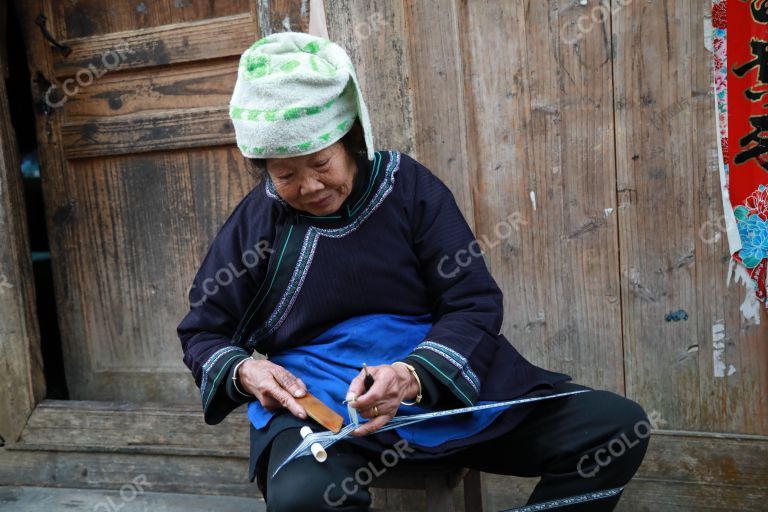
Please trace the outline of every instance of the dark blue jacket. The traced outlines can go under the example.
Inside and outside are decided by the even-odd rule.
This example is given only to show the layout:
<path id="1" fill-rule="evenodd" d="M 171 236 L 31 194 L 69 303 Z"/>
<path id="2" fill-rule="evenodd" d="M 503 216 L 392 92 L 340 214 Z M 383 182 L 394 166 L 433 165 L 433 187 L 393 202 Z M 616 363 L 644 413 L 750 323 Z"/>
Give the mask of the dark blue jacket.
<path id="1" fill-rule="evenodd" d="M 433 327 L 405 360 L 416 367 L 425 389 L 425 407 L 459 406 L 482 400 L 508 400 L 533 391 L 551 389 L 551 384 L 571 377 L 536 367 L 521 356 L 500 332 L 503 318 L 503 295 L 487 268 L 479 247 L 450 190 L 428 169 L 406 154 L 393 151 L 378 151 L 373 162 L 360 158 L 352 192 L 338 212 L 320 218 L 292 208 L 277 195 L 269 178 L 252 189 L 234 209 L 216 235 L 194 279 L 189 295 L 190 309 L 177 328 L 187 366 L 201 392 L 205 423 L 217 424 L 238 405 L 254 399 L 233 389 L 232 367 L 255 351 L 266 355 L 307 342 L 343 319 L 373 313 L 432 314 Z M 521 419 L 510 412 L 505 415 L 508 428 Z"/>

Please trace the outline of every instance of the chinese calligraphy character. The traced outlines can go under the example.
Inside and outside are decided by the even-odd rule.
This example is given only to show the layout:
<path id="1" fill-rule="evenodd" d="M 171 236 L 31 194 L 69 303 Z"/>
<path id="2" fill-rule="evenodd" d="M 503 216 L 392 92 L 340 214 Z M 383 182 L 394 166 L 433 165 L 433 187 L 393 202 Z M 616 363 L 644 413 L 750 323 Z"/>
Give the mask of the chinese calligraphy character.
<path id="1" fill-rule="evenodd" d="M 762 96 L 768 94 L 768 84 L 760 84 L 753 87 L 754 88 L 747 89 L 744 93 L 747 98 L 751 101 L 755 102 L 759 102 Z M 764 106 L 768 107 L 768 101 Z"/>
<path id="2" fill-rule="evenodd" d="M 751 12 L 753 20 L 759 23 L 768 23 L 768 1 L 764 0 L 751 0 Z"/>
<path id="3" fill-rule="evenodd" d="M 753 68 L 758 67 L 758 81 L 762 83 L 768 83 L 768 41 L 764 41 L 754 38 L 751 39 L 750 44 L 751 53 L 756 58 L 738 67 L 734 67 L 733 71 L 738 77 L 743 78 L 745 74 Z"/>
<path id="4" fill-rule="evenodd" d="M 761 167 L 768 172 L 768 114 L 760 116 L 750 116 L 749 120 L 754 129 L 739 140 L 741 147 L 746 149 L 735 156 L 734 161 L 737 164 L 741 164 L 750 159 L 755 158 Z"/>

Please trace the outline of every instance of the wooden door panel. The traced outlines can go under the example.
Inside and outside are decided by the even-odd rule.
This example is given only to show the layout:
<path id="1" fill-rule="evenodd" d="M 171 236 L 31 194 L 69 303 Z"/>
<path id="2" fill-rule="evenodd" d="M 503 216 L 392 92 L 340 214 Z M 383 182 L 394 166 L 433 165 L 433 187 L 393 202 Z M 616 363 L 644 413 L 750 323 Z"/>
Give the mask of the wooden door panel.
<path id="1" fill-rule="evenodd" d="M 50 2 L 48 9 L 52 15 L 50 19 L 55 20 L 55 31 L 62 39 L 89 38 L 102 35 L 108 36 L 118 32 L 144 30 L 153 28 L 160 29 L 170 24 L 197 22 L 241 14 L 249 10 L 249 0 L 217 0 L 213 2 L 199 2 L 191 0 L 159 0 L 136 2 L 110 2 L 106 3 L 102 0 L 68 0 Z"/>
<path id="2" fill-rule="evenodd" d="M 121 72 L 108 73 L 88 87 L 82 88 L 72 100 L 67 102 L 65 123 L 85 123 L 97 117 L 116 117 L 139 121 L 176 110 L 183 112 L 189 109 L 216 108 L 225 114 L 236 78 L 236 69 L 239 57 L 226 56 L 214 60 L 159 67 L 153 70 L 151 79 L 138 74 Z"/>
<path id="3" fill-rule="evenodd" d="M 37 71 L 36 99 L 38 103 L 43 181 L 67 381 L 72 399 L 198 402 L 198 394 L 182 356 L 175 328 L 187 310 L 186 295 L 191 279 L 210 242 L 230 211 L 252 186 L 234 142 L 234 133 L 227 112 L 240 55 L 260 34 L 250 2 L 217 2 L 215 7 L 187 6 L 188 2 L 146 1 L 137 5 L 120 3 L 99 9 L 96 2 L 45 2 L 20 2 L 33 72 Z M 56 50 L 33 23 L 36 12 L 46 13 L 48 31 L 69 53 Z M 44 87 L 46 80 L 58 87 L 52 94 Z"/>
<path id="4" fill-rule="evenodd" d="M 69 222 L 71 254 L 78 255 L 68 268 L 69 291 L 77 292 L 68 296 L 63 310 L 80 312 L 81 322 L 72 324 L 72 331 L 85 333 L 84 337 L 65 338 L 66 372 L 70 386 L 87 390 L 90 399 L 112 399 L 116 396 L 129 396 L 135 400 L 156 400 L 162 398 L 196 402 L 197 394 L 187 369 L 180 364 L 181 354 L 175 328 L 183 309 L 189 279 L 206 250 L 206 245 L 233 204 L 247 192 L 245 173 L 233 148 L 207 149 L 70 160 L 65 180 L 72 184 L 67 193 L 72 206 Z"/>
<path id="5" fill-rule="evenodd" d="M 128 118 L 112 118 L 96 121 L 74 122 L 63 125 L 61 131 L 64 156 L 68 159 L 91 157 L 106 157 L 116 154 L 127 154 L 145 151 L 160 151 L 228 144 L 234 141 L 234 132 L 226 110 L 217 106 L 184 109 L 145 116 L 132 116 Z"/>
<path id="6" fill-rule="evenodd" d="M 459 16 L 467 103 L 470 163 L 474 171 L 474 204 L 478 236 L 484 240 L 494 274 L 505 293 L 505 333 L 508 339 L 536 364 L 572 375 L 576 382 L 621 393 L 624 389 L 623 353 L 620 332 L 621 320 L 613 148 L 613 95 L 611 69 L 601 64 L 611 58 L 611 50 L 598 30 L 585 34 L 577 54 L 569 43 L 554 35 L 556 28 L 577 22 L 580 11 L 563 7 L 566 2 L 493 2 L 465 2 Z"/>
<path id="7" fill-rule="evenodd" d="M 82 70 L 94 66 L 94 70 L 101 71 L 111 69 L 113 51 L 120 56 L 120 70 L 147 68 L 151 66 L 160 66 L 232 56 L 237 56 L 255 40 L 254 23 L 250 14 L 237 14 L 237 15 L 180 24 L 167 25 L 145 30 L 101 35 L 82 39 L 60 41 L 68 46 L 71 52 L 65 56 L 57 51 L 51 54 L 56 77 L 72 77 Z"/>

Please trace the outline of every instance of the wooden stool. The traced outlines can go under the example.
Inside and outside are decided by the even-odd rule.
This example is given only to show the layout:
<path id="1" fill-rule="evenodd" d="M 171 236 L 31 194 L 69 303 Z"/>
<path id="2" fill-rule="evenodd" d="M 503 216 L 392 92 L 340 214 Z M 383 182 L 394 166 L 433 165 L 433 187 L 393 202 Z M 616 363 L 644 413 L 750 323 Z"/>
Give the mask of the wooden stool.
<path id="1" fill-rule="evenodd" d="M 375 488 L 426 490 L 426 512 L 455 512 L 452 494 L 453 489 L 463 481 L 464 489 L 464 512 L 483 512 L 481 472 L 460 467 L 435 465 L 403 461 L 389 469 L 370 485 Z"/>

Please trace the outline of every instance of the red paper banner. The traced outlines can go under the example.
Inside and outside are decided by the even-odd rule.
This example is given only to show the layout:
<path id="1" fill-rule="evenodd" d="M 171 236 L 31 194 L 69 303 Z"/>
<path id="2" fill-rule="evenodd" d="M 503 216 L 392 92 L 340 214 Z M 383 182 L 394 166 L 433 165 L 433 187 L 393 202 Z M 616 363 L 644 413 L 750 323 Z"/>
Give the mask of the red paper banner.
<path id="1" fill-rule="evenodd" d="M 757 298 L 764 302 L 766 298 L 766 258 L 768 254 L 768 0 L 727 0 L 727 84 L 728 134 L 728 152 L 726 156 L 729 170 L 728 190 L 736 219 L 742 247 L 733 257 L 743 263 L 755 283 Z"/>

